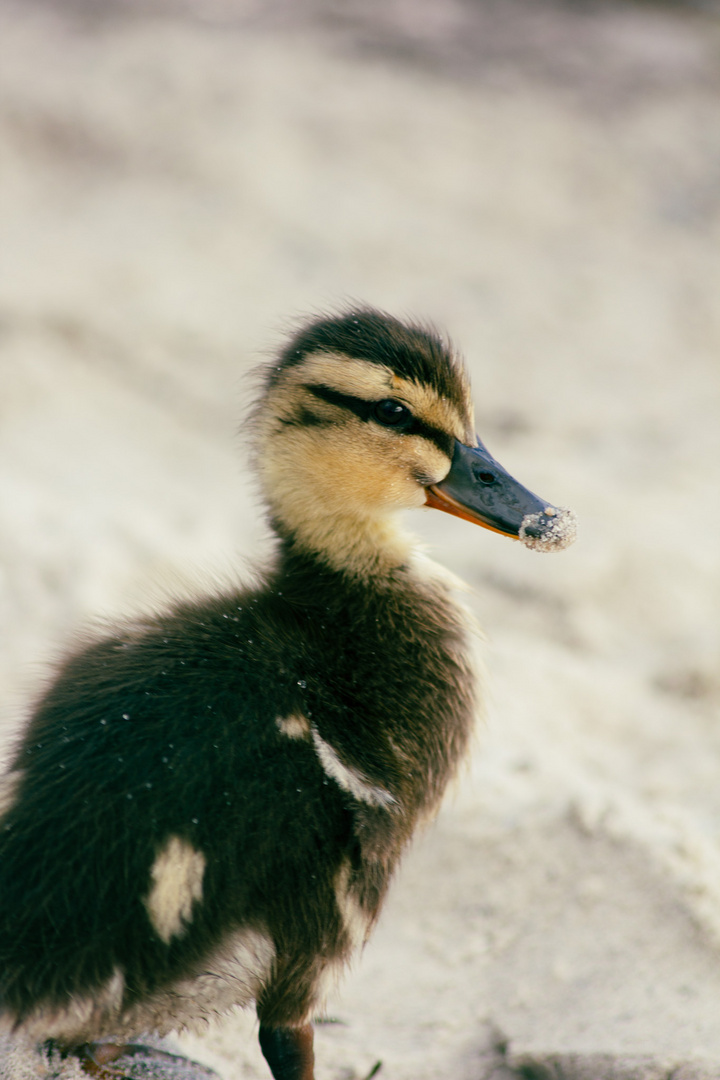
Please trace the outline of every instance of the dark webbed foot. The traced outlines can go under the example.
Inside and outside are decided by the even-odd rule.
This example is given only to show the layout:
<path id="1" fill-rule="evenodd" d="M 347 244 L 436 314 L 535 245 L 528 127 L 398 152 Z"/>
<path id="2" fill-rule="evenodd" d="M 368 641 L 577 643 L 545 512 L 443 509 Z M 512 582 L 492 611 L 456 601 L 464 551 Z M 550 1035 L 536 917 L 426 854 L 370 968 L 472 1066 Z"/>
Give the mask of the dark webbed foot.
<path id="1" fill-rule="evenodd" d="M 166 1075 L 169 1080 L 219 1080 L 217 1073 L 203 1065 L 166 1052 L 156 1047 L 137 1044 L 120 1044 L 104 1042 L 86 1044 L 74 1047 L 59 1047 L 55 1044 L 49 1044 L 61 1050 L 64 1057 L 75 1057 L 79 1062 L 84 1073 L 98 1080 L 140 1080 L 143 1076 L 150 1080 L 159 1080 Z"/>
<path id="2" fill-rule="evenodd" d="M 262 1052 L 270 1068 L 274 1080 L 314 1080 L 313 1029 L 311 1023 L 300 1027 L 269 1028 L 261 1024 L 259 1034 L 259 1040 Z"/>
<path id="3" fill-rule="evenodd" d="M 99 1080 L 124 1080 L 128 1075 L 119 1068 L 113 1068 L 111 1064 L 124 1055 L 131 1048 L 126 1044 L 104 1043 L 88 1043 L 67 1051 L 67 1054 L 76 1057 L 80 1062 L 83 1071 Z"/>

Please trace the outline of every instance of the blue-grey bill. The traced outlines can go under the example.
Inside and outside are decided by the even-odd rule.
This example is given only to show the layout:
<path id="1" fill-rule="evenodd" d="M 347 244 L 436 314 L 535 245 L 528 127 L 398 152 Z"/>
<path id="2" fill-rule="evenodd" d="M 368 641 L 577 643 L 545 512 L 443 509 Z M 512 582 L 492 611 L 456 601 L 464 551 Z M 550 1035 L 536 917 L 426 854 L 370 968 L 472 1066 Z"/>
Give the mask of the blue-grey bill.
<path id="1" fill-rule="evenodd" d="M 479 439 L 474 447 L 456 441 L 450 471 L 442 481 L 426 488 L 426 504 L 463 518 L 505 535 L 519 539 L 527 546 L 538 551 L 558 551 L 570 545 L 575 540 L 577 528 L 576 517 L 573 511 L 550 504 L 536 496 L 511 476 L 490 454 Z"/>

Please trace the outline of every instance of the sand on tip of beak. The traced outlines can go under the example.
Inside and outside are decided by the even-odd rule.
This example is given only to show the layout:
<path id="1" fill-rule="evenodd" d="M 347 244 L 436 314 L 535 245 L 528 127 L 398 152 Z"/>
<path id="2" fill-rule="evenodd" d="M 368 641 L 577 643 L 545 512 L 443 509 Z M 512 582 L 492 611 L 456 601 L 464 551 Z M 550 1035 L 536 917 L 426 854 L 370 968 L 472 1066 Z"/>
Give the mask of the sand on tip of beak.
<path id="1" fill-rule="evenodd" d="M 526 515 L 523 520 L 519 532 L 519 538 L 524 545 L 534 550 L 545 552 L 559 551 L 569 546 L 575 541 L 577 533 L 577 518 L 575 512 L 567 508 L 553 507 L 548 507 L 544 512 Z M 540 535 L 532 535 L 529 530 L 539 527 L 543 528 Z"/>

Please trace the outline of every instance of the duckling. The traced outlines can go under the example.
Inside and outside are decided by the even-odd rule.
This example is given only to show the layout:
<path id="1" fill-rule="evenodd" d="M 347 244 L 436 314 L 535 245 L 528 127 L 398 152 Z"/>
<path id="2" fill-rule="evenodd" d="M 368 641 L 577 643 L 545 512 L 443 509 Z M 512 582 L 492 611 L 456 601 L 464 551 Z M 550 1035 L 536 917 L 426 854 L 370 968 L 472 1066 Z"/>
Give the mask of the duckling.
<path id="1" fill-rule="evenodd" d="M 36 706 L 3 780 L 0 825 L 0 1016 L 6 1028 L 77 1055 L 91 1075 L 115 1075 L 108 1064 L 142 1031 L 163 1034 L 210 1020 L 233 1007 L 255 1005 L 263 1054 L 275 1080 L 314 1080 L 312 1019 L 330 983 L 373 929 L 402 852 L 419 822 L 434 813 L 467 748 L 479 702 L 465 619 L 445 580 L 420 568 L 411 540 L 394 523 L 397 512 L 428 504 L 544 550 L 560 549 L 574 538 L 574 516 L 537 498 L 509 476 L 476 437 L 467 374 L 452 346 L 435 332 L 365 307 L 308 322 L 264 372 L 262 392 L 252 418 L 256 464 L 277 542 L 272 562 L 257 585 L 178 602 L 161 612 L 127 622 L 69 653 Z"/>

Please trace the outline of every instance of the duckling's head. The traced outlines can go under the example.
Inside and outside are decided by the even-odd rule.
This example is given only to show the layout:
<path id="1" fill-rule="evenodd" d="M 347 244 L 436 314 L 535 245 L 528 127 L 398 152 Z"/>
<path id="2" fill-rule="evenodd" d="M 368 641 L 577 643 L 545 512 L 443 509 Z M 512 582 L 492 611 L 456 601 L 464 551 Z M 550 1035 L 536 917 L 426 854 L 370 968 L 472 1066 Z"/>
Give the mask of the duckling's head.
<path id="1" fill-rule="evenodd" d="M 370 308 L 315 320 L 299 331 L 266 373 L 264 391 L 256 411 L 257 463 L 275 527 L 280 535 L 321 556 L 337 569 L 360 573 L 398 565 L 407 559 L 408 543 L 392 520 L 396 511 L 428 504 L 528 542 L 526 518 L 534 517 L 541 550 L 566 545 L 547 541 L 560 512 L 525 490 L 501 468 L 476 437 L 468 377 L 461 361 L 449 343 L 427 328 L 403 322 Z"/>

